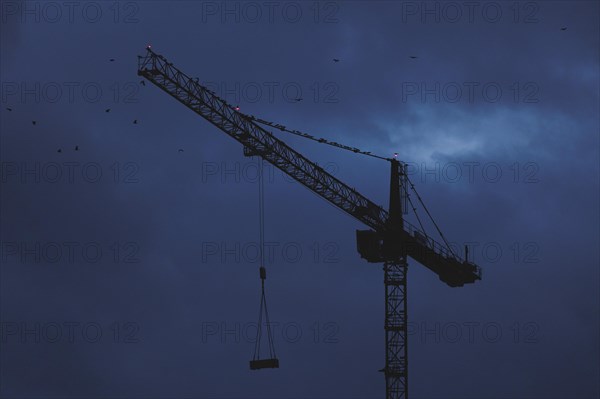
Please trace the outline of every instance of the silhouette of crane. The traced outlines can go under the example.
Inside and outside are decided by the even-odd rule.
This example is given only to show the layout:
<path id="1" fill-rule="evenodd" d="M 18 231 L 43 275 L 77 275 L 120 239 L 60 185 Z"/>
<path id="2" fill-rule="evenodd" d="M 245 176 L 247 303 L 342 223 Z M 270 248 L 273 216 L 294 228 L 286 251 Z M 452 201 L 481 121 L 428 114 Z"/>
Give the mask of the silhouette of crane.
<path id="1" fill-rule="evenodd" d="M 322 168 L 290 147 L 257 123 L 257 119 L 242 113 L 167 61 L 148 47 L 146 56 L 138 56 L 138 74 L 163 90 L 243 145 L 244 156 L 257 156 L 267 161 L 306 187 L 370 228 L 366 230 L 357 230 L 357 248 L 360 255 L 369 262 L 383 263 L 385 294 L 385 318 L 384 327 L 386 339 L 385 362 L 384 372 L 386 384 L 386 399 L 408 398 L 407 315 L 407 258 L 412 258 L 438 275 L 440 280 L 452 287 L 458 287 L 481 280 L 481 269 L 476 265 L 455 255 L 445 239 L 443 245 L 429 237 L 424 231 L 409 223 L 403 217 L 407 210 L 408 188 L 407 166 L 395 158 L 383 158 L 391 162 L 391 175 L 389 207 L 387 211 L 327 172 Z M 327 143 L 340 147 L 346 147 L 336 143 Z M 350 151 L 358 150 L 348 147 Z"/>

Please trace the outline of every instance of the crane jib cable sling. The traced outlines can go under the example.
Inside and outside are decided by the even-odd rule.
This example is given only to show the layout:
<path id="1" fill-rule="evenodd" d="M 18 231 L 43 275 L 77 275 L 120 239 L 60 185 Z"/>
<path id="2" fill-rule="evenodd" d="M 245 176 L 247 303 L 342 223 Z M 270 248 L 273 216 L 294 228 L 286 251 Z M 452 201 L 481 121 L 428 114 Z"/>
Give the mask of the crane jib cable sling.
<path id="1" fill-rule="evenodd" d="M 291 130 L 282 125 L 264 120 L 256 117 L 247 115 L 248 118 L 254 121 L 264 125 L 278 129 L 285 132 L 289 133 L 321 143 L 347 150 L 355 153 L 389 161 L 393 159 L 373 154 L 368 151 L 363 151 L 357 148 L 348 146 L 322 138 L 318 138 L 306 133 L 301 132 L 297 130 Z"/>

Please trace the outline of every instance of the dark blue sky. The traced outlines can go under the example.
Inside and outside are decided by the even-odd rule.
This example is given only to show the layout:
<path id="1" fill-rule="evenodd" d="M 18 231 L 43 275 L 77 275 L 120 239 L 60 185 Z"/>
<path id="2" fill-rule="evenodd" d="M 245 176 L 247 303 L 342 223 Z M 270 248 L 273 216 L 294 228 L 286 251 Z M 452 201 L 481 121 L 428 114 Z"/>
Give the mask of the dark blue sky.
<path id="1" fill-rule="evenodd" d="M 468 242 L 484 280 L 461 288 L 449 288 L 418 263 L 409 261 L 409 377 L 412 398 L 593 398 L 599 396 L 599 3 L 593 1 L 485 2 L 301 1 L 297 2 L 177 1 L 20 2 L 1 0 L 0 5 L 1 144 L 0 395 L 6 397 L 372 398 L 384 396 L 384 341 L 383 318 L 384 295 L 382 265 L 366 263 L 356 252 L 355 231 L 366 227 L 267 165 L 265 235 L 274 251 L 267 263 L 267 296 L 281 369 L 249 371 L 261 288 L 255 254 L 258 237 L 258 189 L 255 179 L 255 160 L 243 157 L 242 146 L 151 84 L 141 85 L 136 62 L 146 44 L 245 112 L 345 144 L 409 162 L 412 179 L 448 239 L 460 250 Z M 378 204 L 388 207 L 389 164 L 277 132 L 282 139 Z"/>

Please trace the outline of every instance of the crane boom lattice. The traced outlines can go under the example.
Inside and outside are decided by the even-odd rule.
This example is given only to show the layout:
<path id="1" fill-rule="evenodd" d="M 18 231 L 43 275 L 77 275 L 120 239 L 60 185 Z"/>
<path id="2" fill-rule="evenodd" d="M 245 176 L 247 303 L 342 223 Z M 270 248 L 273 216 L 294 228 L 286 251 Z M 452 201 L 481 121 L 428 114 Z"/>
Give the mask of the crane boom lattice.
<path id="1" fill-rule="evenodd" d="M 386 351 L 384 372 L 386 383 L 386 399 L 408 398 L 407 298 L 406 291 L 407 261 L 409 257 L 436 273 L 441 281 L 452 287 L 459 287 L 481 279 L 481 269 L 476 265 L 455 255 L 448 244 L 443 245 L 426 235 L 424 231 L 409 223 L 402 216 L 406 208 L 408 197 L 405 165 L 395 159 L 384 159 L 391 162 L 391 172 L 389 212 L 335 177 L 276 137 L 256 122 L 266 122 L 244 114 L 199 83 L 198 79 L 189 77 L 148 46 L 145 56 L 139 56 L 138 75 L 142 76 L 243 145 L 244 156 L 258 156 L 267 161 L 306 187 L 367 226 L 370 230 L 357 230 L 357 248 L 360 255 L 369 262 L 383 263 L 385 294 L 385 321 Z M 369 154 L 349 146 L 351 151 Z M 347 147 L 333 141 L 334 145 L 342 148 Z"/>

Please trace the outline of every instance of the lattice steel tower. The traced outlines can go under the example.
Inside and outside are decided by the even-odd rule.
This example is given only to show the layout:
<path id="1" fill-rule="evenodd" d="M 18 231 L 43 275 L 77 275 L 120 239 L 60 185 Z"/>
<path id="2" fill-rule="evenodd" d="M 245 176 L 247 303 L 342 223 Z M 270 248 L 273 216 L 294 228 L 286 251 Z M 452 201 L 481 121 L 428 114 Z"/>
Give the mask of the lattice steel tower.
<path id="1" fill-rule="evenodd" d="M 369 230 L 357 230 L 357 247 L 361 257 L 369 262 L 383 263 L 385 294 L 385 367 L 380 371 L 384 372 L 386 384 L 386 399 L 408 398 L 407 291 L 407 260 L 409 256 L 438 275 L 440 280 L 452 287 L 459 287 L 481 279 L 481 269 L 467 259 L 463 260 L 453 252 L 432 218 L 434 224 L 445 244 L 435 241 L 421 229 L 407 222 L 403 217 L 407 210 L 407 200 L 415 211 L 409 196 L 409 187 L 424 207 L 421 199 L 408 178 L 405 164 L 393 158 L 375 157 L 385 159 L 391 163 L 390 200 L 388 212 L 299 153 L 261 126 L 265 124 L 274 128 L 315 140 L 313 136 L 290 130 L 281 125 L 270 123 L 242 113 L 238 106 L 232 106 L 192 78 L 182 72 L 148 46 L 146 54 L 139 57 L 138 73 L 243 145 L 245 156 L 258 156 L 281 170 L 309 189 L 369 227 Z M 375 155 L 319 138 L 318 141 L 370 156 Z"/>

